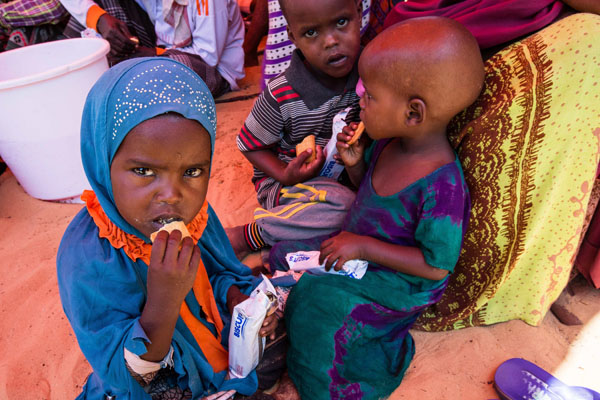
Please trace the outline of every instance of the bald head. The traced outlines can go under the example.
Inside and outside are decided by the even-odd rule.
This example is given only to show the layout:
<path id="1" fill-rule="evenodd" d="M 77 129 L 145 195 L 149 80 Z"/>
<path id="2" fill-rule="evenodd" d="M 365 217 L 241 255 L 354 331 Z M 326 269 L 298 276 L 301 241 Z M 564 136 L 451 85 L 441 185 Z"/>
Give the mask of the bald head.
<path id="1" fill-rule="evenodd" d="M 476 40 L 466 28 L 456 21 L 441 17 L 426 17 L 406 20 L 390 27 L 378 35 L 367 45 L 360 58 L 359 66 L 361 75 L 367 78 L 384 80 L 386 85 L 405 95 L 422 99 L 427 106 L 429 117 L 447 123 L 452 117 L 475 101 L 482 88 L 484 77 L 483 61 Z"/>

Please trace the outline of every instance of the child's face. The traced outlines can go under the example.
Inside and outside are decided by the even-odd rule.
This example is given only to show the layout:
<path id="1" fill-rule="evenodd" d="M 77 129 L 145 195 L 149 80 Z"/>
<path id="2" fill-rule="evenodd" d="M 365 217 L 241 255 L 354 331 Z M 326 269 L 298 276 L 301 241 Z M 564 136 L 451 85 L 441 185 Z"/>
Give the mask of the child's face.
<path id="1" fill-rule="evenodd" d="M 211 146 L 209 134 L 199 122 L 185 118 L 177 114 L 167 114 L 144 121 L 132 129 L 125 138 L 116 153 L 111 165 L 111 176 L 114 200 L 117 208 L 124 219 L 147 237 L 166 223 L 172 220 L 182 220 L 187 224 L 194 218 L 203 205 L 207 191 L 211 158 Z"/>
<path id="2" fill-rule="evenodd" d="M 403 125 L 402 117 L 403 111 L 407 107 L 407 103 L 401 95 L 394 90 L 383 80 L 379 78 L 378 73 L 375 69 L 373 64 L 367 65 L 361 62 L 359 64 L 359 72 L 365 90 L 360 99 L 359 104 L 361 108 L 360 118 L 365 124 L 366 131 L 371 138 L 375 140 L 399 136 L 402 131 Z"/>
<path id="3" fill-rule="evenodd" d="M 357 58 L 360 47 L 360 19 L 357 5 L 354 0 L 304 0 L 302 1 L 288 1 L 286 9 L 289 36 L 295 45 L 299 48 L 314 71 L 322 77 L 344 78 L 350 73 Z"/>

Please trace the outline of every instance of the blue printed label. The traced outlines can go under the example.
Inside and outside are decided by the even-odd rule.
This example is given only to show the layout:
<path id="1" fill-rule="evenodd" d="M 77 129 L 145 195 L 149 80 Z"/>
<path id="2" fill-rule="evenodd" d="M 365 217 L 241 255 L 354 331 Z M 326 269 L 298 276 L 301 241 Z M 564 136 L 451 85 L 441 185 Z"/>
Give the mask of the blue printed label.
<path id="1" fill-rule="evenodd" d="M 241 335 L 243 335 L 244 328 L 247 322 L 247 318 L 240 313 L 238 313 L 234 325 L 234 336 L 240 338 Z"/>

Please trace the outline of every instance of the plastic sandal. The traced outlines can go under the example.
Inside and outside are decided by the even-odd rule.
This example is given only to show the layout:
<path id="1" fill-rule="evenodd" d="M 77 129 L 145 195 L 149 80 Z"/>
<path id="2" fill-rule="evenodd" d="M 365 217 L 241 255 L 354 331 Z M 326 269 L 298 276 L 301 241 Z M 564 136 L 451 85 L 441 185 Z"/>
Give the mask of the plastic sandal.
<path id="1" fill-rule="evenodd" d="M 494 378 L 494 384 L 495 388 L 502 400 L 600 400 L 600 393 L 584 387 L 578 387 L 566 385 L 546 371 L 532 363 L 526 360 L 519 358 L 513 358 L 502 363 L 497 369 Z"/>

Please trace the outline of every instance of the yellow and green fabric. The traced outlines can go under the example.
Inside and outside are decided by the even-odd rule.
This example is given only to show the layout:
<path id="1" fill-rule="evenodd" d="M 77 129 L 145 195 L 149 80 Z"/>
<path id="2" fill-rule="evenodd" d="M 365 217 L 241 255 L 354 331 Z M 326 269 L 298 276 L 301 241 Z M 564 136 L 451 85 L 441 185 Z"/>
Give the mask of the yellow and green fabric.
<path id="1" fill-rule="evenodd" d="M 537 326 L 567 283 L 587 221 L 586 213 L 597 172 L 600 153 L 600 82 L 600 16 L 578 13 L 556 22 L 535 34 L 504 49 L 486 61 L 486 76 L 484 91 L 475 104 L 456 117 L 450 127 L 449 137 L 459 156 L 471 194 L 472 211 L 460 258 L 442 299 L 423 313 L 416 323 L 419 329 L 437 331 L 492 324 L 513 319 L 519 319 Z"/>

